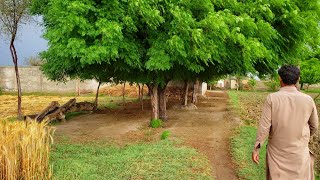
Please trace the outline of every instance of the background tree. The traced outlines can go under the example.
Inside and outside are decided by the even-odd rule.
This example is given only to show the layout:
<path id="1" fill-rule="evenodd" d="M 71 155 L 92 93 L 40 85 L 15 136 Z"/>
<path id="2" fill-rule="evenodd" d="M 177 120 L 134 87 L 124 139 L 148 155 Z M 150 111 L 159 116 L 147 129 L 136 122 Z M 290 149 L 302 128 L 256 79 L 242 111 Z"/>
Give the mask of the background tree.
<path id="1" fill-rule="evenodd" d="M 257 80 L 255 79 L 253 78 L 255 77 L 251 77 L 248 81 L 248 84 L 251 90 L 254 90 L 257 84 Z"/>
<path id="2" fill-rule="evenodd" d="M 310 58 L 312 59 L 302 61 L 300 66 L 301 72 L 300 85 L 301 83 L 301 89 L 303 89 L 303 85 L 306 84 L 307 84 L 307 88 L 308 90 L 309 86 L 315 84 L 320 83 L 320 60 L 316 58 Z"/>
<path id="3" fill-rule="evenodd" d="M 26 22 L 29 20 L 28 9 L 30 5 L 30 0 L 0 0 L 0 30 L 2 29 L 4 33 L 8 35 L 10 38 L 10 50 L 15 69 L 17 87 L 18 91 L 18 119 L 22 119 L 21 102 L 21 96 L 22 96 L 20 80 L 19 74 L 18 63 L 18 59 L 17 52 L 15 46 L 15 41 L 18 33 L 19 27 L 21 24 Z"/>
<path id="4" fill-rule="evenodd" d="M 43 61 L 40 56 L 32 56 L 30 57 L 26 59 L 25 58 L 24 64 L 30 66 L 41 66 L 43 63 Z"/>

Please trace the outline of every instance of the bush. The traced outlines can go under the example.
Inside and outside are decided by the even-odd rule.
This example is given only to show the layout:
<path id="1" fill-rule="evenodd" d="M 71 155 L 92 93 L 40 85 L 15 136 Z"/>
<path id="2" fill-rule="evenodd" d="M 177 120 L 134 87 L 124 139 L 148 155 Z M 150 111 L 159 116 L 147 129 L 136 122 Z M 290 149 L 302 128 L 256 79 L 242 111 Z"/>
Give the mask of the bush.
<path id="1" fill-rule="evenodd" d="M 43 65 L 43 59 L 42 61 L 41 57 L 37 56 L 32 56 L 27 59 L 25 59 L 24 64 L 30 66 L 39 66 Z"/>
<path id="2" fill-rule="evenodd" d="M 167 130 L 165 131 L 161 134 L 161 140 L 164 140 L 168 138 L 170 134 L 170 131 Z"/>
<path id="3" fill-rule="evenodd" d="M 251 90 L 254 90 L 255 86 L 256 88 L 257 82 L 255 79 L 251 78 L 248 82 L 248 84 Z"/>
<path id="4" fill-rule="evenodd" d="M 153 128 L 158 128 L 162 126 L 162 121 L 159 119 L 155 119 L 151 120 L 150 126 Z"/>
<path id="5" fill-rule="evenodd" d="M 3 93 L 2 87 L 0 87 L 0 95 L 4 94 Z"/>
<path id="6" fill-rule="evenodd" d="M 51 179 L 51 170 L 49 167 L 49 155 L 52 138 L 53 129 L 43 122 L 42 123 L 32 122 L 10 121 L 0 120 L 0 179 L 34 179 L 36 176 L 36 179 Z"/>
<path id="7" fill-rule="evenodd" d="M 276 91 L 278 88 L 279 90 L 280 84 L 279 80 L 272 80 L 265 83 L 265 85 L 270 89 L 268 90 Z"/>

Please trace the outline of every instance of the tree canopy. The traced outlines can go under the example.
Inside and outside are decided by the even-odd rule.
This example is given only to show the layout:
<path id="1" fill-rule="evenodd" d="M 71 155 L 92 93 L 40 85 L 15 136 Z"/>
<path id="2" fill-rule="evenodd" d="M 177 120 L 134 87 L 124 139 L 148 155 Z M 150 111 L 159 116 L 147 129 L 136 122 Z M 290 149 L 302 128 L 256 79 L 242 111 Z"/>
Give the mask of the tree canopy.
<path id="1" fill-rule="evenodd" d="M 304 1 L 292 0 L 263 0 L 259 1 L 249 0 L 192 0 L 67 0 L 33 0 L 32 10 L 36 14 L 40 14 L 44 17 L 45 32 L 44 36 L 49 42 L 49 49 L 41 55 L 45 60 L 43 67 L 44 72 L 53 80 L 62 80 L 69 77 L 83 77 L 82 73 L 107 73 L 115 79 L 133 82 L 142 82 L 157 87 L 164 87 L 169 80 L 176 79 L 194 79 L 207 80 L 213 77 L 228 74 L 245 74 L 249 72 L 264 74 L 273 72 L 279 65 L 287 63 L 296 63 L 299 59 L 299 55 L 307 48 L 312 48 L 318 45 L 319 21 L 319 3 L 315 0 Z"/>

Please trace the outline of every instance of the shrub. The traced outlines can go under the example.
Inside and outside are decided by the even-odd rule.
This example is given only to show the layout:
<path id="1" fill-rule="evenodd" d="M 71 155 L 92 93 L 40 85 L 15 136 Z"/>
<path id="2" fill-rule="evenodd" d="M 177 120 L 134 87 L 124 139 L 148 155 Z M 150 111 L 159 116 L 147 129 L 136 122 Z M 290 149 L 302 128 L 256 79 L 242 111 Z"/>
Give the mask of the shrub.
<path id="1" fill-rule="evenodd" d="M 162 121 L 159 119 L 155 119 L 151 120 L 150 126 L 153 128 L 158 128 L 162 126 Z"/>
<path id="2" fill-rule="evenodd" d="M 37 56 L 32 56 L 27 59 L 25 59 L 24 64 L 30 66 L 39 66 L 43 65 L 43 59 L 42 61 L 41 57 Z"/>
<path id="3" fill-rule="evenodd" d="M 167 130 L 165 131 L 161 134 L 161 140 L 164 140 L 168 138 L 171 133 L 169 133 L 171 132 Z"/>
<path id="4" fill-rule="evenodd" d="M 265 83 L 265 84 L 269 89 L 270 90 L 275 91 L 280 87 L 279 80 L 272 80 Z"/>
<path id="5" fill-rule="evenodd" d="M 0 87 L 0 95 L 4 94 L 3 93 L 2 87 Z"/>
<path id="6" fill-rule="evenodd" d="M 50 147 L 52 140 L 53 129 L 44 122 L 40 123 L 35 122 L 31 122 L 11 121 L 0 120 L 0 179 L 51 179 L 51 170 L 49 167 L 49 157 Z"/>
<path id="7" fill-rule="evenodd" d="M 257 84 L 257 81 L 255 79 L 251 78 L 248 82 L 248 84 L 251 90 L 253 90 Z"/>

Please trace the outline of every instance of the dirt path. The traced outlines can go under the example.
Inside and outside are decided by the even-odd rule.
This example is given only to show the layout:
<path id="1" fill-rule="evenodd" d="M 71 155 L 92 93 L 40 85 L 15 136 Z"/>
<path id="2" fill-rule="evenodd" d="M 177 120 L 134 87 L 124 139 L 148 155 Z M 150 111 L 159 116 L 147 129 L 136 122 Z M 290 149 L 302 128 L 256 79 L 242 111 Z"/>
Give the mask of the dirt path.
<path id="1" fill-rule="evenodd" d="M 171 131 L 172 136 L 184 140 L 185 143 L 197 149 L 208 157 L 213 168 L 213 175 L 219 180 L 232 180 L 237 179 L 232 162 L 229 147 L 231 132 L 236 123 L 231 116 L 227 106 L 227 95 L 223 92 L 214 92 L 212 91 L 207 93 L 208 98 L 200 100 L 197 105 L 198 109 L 194 110 L 187 110 L 175 109 L 173 106 L 180 102 L 174 101 L 168 102 L 168 111 L 169 119 L 164 128 Z M 58 125 L 56 134 L 69 136 L 72 140 L 81 140 L 116 139 L 117 141 L 124 138 L 141 139 L 146 135 L 144 128 L 148 125 L 150 113 L 148 104 L 146 102 L 146 110 L 141 112 L 138 105 L 134 103 L 130 103 L 124 108 L 116 110 L 111 110 L 79 116 L 66 123 Z M 158 138 L 160 131 L 154 137 Z"/>
<path id="2" fill-rule="evenodd" d="M 198 150 L 208 156 L 213 168 L 213 173 L 217 180 L 231 180 L 238 179 L 235 173 L 230 154 L 229 147 L 231 132 L 235 124 L 235 123 L 231 116 L 227 106 L 227 95 L 223 92 L 212 92 L 207 92 L 208 99 L 202 100 L 197 105 L 198 109 L 189 111 L 175 111 L 169 110 L 169 114 L 171 116 L 169 128 L 175 136 L 184 140 L 190 145 Z"/>

